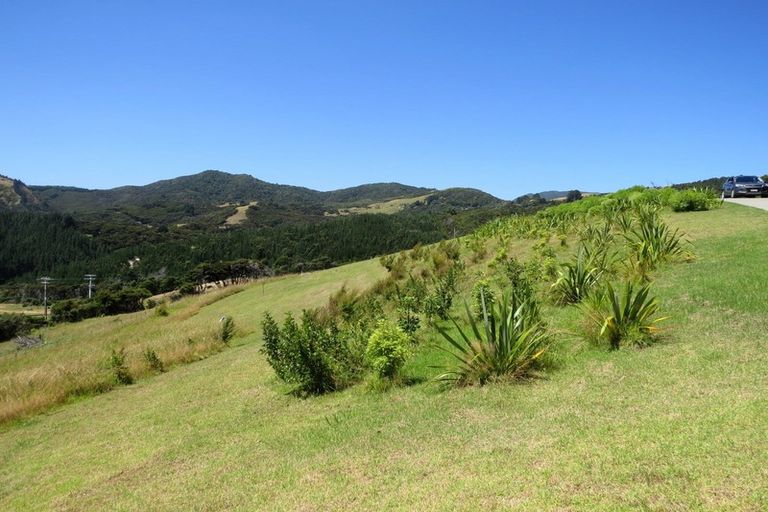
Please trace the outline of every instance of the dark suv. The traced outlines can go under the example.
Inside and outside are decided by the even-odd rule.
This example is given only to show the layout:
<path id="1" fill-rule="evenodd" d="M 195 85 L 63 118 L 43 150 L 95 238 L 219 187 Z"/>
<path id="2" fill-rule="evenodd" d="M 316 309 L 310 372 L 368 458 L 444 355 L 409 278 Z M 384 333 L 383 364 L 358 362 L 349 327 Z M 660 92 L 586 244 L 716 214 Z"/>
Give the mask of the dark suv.
<path id="1" fill-rule="evenodd" d="M 733 198 L 741 196 L 768 197 L 768 185 L 756 176 L 741 176 L 729 177 L 723 185 L 721 197 L 723 198 L 728 197 Z"/>

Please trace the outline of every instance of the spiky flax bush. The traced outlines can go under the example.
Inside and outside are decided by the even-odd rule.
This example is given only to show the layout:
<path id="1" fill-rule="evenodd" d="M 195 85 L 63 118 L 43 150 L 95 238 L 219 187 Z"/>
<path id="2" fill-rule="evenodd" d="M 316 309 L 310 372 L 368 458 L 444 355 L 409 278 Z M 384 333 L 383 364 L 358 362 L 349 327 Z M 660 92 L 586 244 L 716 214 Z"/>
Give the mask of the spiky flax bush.
<path id="1" fill-rule="evenodd" d="M 596 341 L 605 340 L 612 350 L 619 349 L 622 344 L 630 343 L 642 346 L 652 343 L 659 332 L 658 324 L 668 317 L 659 317 L 659 303 L 656 297 L 650 294 L 650 284 L 646 283 L 639 285 L 627 280 L 622 290 L 618 291 L 608 282 L 602 294 L 596 294 L 585 306 L 585 310 L 589 335 Z"/>
<path id="2" fill-rule="evenodd" d="M 458 323 L 455 318 L 450 318 L 459 337 L 439 326 L 438 330 L 452 348 L 448 352 L 455 358 L 454 364 L 446 368 L 446 372 L 438 376 L 438 380 L 451 382 L 457 385 L 483 385 L 492 381 L 508 379 L 512 380 L 527 377 L 536 369 L 549 345 L 549 337 L 540 318 L 538 306 L 532 296 L 523 299 L 517 294 L 505 294 L 495 306 L 488 308 L 483 303 L 484 313 L 482 322 L 478 323 L 468 306 L 465 304 L 467 319 L 470 328 L 467 332 Z"/>

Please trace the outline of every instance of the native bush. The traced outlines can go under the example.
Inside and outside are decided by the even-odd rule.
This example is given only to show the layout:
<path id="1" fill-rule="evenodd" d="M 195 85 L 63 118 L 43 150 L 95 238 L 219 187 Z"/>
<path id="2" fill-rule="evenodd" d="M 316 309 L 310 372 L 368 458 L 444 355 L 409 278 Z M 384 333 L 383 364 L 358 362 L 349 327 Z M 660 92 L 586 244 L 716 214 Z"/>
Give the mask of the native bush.
<path id="1" fill-rule="evenodd" d="M 301 395 L 312 394 L 320 394 L 344 388 L 358 379 L 362 369 L 358 363 L 362 357 L 354 351 L 363 348 L 360 343 L 351 343 L 350 333 L 343 333 L 333 324 L 324 326 L 310 311 L 304 311 L 300 324 L 295 321 L 292 315 L 288 314 L 281 328 L 267 312 L 262 323 L 264 344 L 262 351 L 278 377 L 285 382 L 295 386 L 294 392 Z"/>
<path id="2" fill-rule="evenodd" d="M 409 337 L 399 326 L 387 321 L 381 320 L 369 338 L 366 351 L 366 358 L 372 368 L 380 378 L 394 379 L 409 356 Z"/>
<path id="3" fill-rule="evenodd" d="M 624 235 L 630 252 L 629 256 L 628 265 L 631 271 L 642 279 L 648 280 L 648 273 L 656 268 L 660 263 L 680 259 L 685 256 L 683 236 L 678 229 L 672 230 L 654 213 L 647 211 L 640 210 L 637 225 Z"/>
<path id="4" fill-rule="evenodd" d="M 484 315 L 484 308 L 490 308 L 495 304 L 496 300 L 494 292 L 491 288 L 491 282 L 487 279 L 480 279 L 474 284 L 472 291 L 472 310 L 475 318 L 482 319 Z"/>
<path id="5" fill-rule="evenodd" d="M 446 368 L 446 372 L 438 376 L 437 380 L 450 382 L 456 385 L 486 384 L 493 381 L 508 379 L 512 380 L 528 377 L 539 366 L 549 344 L 549 338 L 540 317 L 538 305 L 533 297 L 521 298 L 515 293 L 503 295 L 494 307 L 487 308 L 483 299 L 484 315 L 480 326 L 466 303 L 465 307 L 470 330 L 466 333 L 453 317 L 451 320 L 459 336 L 456 337 L 443 327 L 437 327 L 440 333 L 452 347 L 448 351 L 455 360 L 455 364 Z"/>
<path id="6" fill-rule="evenodd" d="M 639 285 L 627 280 L 622 291 L 616 291 L 609 282 L 602 293 L 597 293 L 585 304 L 584 309 L 586 316 L 586 336 L 594 341 L 606 340 L 612 350 L 619 349 L 622 344 L 629 343 L 642 346 L 652 343 L 660 329 L 656 325 L 667 318 L 658 316 L 659 304 L 657 298 L 650 294 L 650 284 L 646 283 Z"/>
<path id="7" fill-rule="evenodd" d="M 413 338 L 420 325 L 420 320 L 418 314 L 419 310 L 419 306 L 415 297 L 411 295 L 400 295 L 398 298 L 398 303 L 396 308 L 397 312 L 397 324 L 409 337 Z"/>
<path id="8" fill-rule="evenodd" d="M 111 371 L 114 379 L 117 384 L 122 384 L 127 385 L 132 384 L 134 380 L 129 371 L 126 361 L 126 356 L 124 347 L 117 350 L 113 349 L 107 361 L 107 366 Z"/>
<path id="9" fill-rule="evenodd" d="M 226 344 L 234 337 L 235 333 L 235 324 L 234 319 L 230 316 L 226 315 L 221 317 L 220 322 L 220 326 L 218 336 L 220 341 Z"/>
<path id="10" fill-rule="evenodd" d="M 671 199 L 669 205 L 674 212 L 697 211 L 706 211 L 714 208 L 719 204 L 719 200 L 713 190 L 704 188 L 701 189 L 695 188 L 678 191 Z"/>
<path id="11" fill-rule="evenodd" d="M 533 296 L 534 292 L 534 281 L 539 279 L 542 273 L 542 269 L 538 260 L 530 260 L 524 264 L 519 262 L 516 258 L 512 257 L 502 263 L 500 270 L 508 283 L 513 293 L 523 297 Z"/>
<path id="12" fill-rule="evenodd" d="M 143 352 L 144 359 L 150 369 L 156 372 L 161 373 L 165 371 L 164 365 L 162 361 L 154 350 L 148 348 Z"/>
<path id="13" fill-rule="evenodd" d="M 0 314 L 0 341 L 10 340 L 12 338 L 18 335 L 26 334 L 34 327 L 43 323 L 27 316 L 28 315 L 16 314 Z"/>
<path id="14" fill-rule="evenodd" d="M 424 311 L 428 318 L 432 318 L 437 317 L 441 319 L 448 319 L 450 309 L 453 304 L 453 299 L 457 290 L 458 279 L 463 269 L 459 264 L 453 264 L 447 272 L 436 280 L 435 287 L 433 291 L 426 298 L 424 306 Z"/>
<path id="15" fill-rule="evenodd" d="M 602 270 L 595 266 L 585 253 L 585 251 L 580 251 L 573 261 L 562 264 L 560 269 L 558 278 L 552 286 L 552 292 L 554 293 L 556 302 L 562 305 L 569 304 L 574 304 L 582 301 L 598 283 L 602 274 Z"/>

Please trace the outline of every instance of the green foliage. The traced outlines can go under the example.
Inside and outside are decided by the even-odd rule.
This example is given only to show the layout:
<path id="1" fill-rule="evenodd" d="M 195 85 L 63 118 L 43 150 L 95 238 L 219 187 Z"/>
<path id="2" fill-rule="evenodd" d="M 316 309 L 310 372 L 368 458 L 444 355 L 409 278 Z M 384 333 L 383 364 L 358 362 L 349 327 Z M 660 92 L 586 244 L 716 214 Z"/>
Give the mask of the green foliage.
<path id="1" fill-rule="evenodd" d="M 508 283 L 513 293 L 521 297 L 525 297 L 532 296 L 534 291 L 534 282 L 539 278 L 541 271 L 536 262 L 532 261 L 525 264 L 513 257 L 504 261 L 501 267 L 501 271 Z"/>
<path id="2" fill-rule="evenodd" d="M 169 312 L 167 304 L 164 302 L 155 307 L 154 314 L 159 317 L 165 317 L 169 316 Z"/>
<path id="3" fill-rule="evenodd" d="M 95 302 L 81 299 L 71 299 L 55 302 L 51 308 L 51 320 L 54 322 L 74 322 L 93 317 L 99 316 L 101 310 Z"/>
<path id="4" fill-rule="evenodd" d="M 372 368 L 380 378 L 394 379 L 410 354 L 409 345 L 409 335 L 398 326 L 386 321 L 381 321 L 371 335 L 368 341 L 366 352 L 366 358 Z"/>
<path id="5" fill-rule="evenodd" d="M 480 279 L 474 284 L 472 291 L 472 310 L 475 318 L 480 319 L 484 318 L 484 309 L 493 307 L 496 301 L 495 295 L 491 287 L 490 281 L 487 279 Z"/>
<path id="6" fill-rule="evenodd" d="M 465 305 L 470 331 L 466 333 L 455 319 L 451 320 L 460 338 L 456 338 L 444 328 L 438 326 L 438 330 L 454 349 L 448 351 L 456 360 L 456 365 L 447 368 L 447 372 L 440 375 L 436 379 L 460 385 L 484 384 L 497 380 L 526 378 L 537 367 L 549 344 L 549 338 L 540 319 L 538 306 L 532 296 L 521 300 L 516 294 L 502 296 L 496 307 L 485 308 L 482 325 L 478 325 L 468 306 Z"/>
<path id="7" fill-rule="evenodd" d="M 185 296 L 192 295 L 198 293 L 197 288 L 195 284 L 190 282 L 185 282 L 179 287 L 178 292 L 181 296 Z"/>
<path id="8" fill-rule="evenodd" d="M 679 191 L 672 198 L 669 205 L 674 212 L 695 211 L 705 211 L 714 208 L 719 204 L 719 200 L 714 191 L 708 188 L 692 188 Z"/>
<path id="9" fill-rule="evenodd" d="M 615 291 L 609 282 L 603 293 L 596 295 L 585 307 L 589 337 L 607 341 L 613 350 L 619 349 L 622 343 L 628 342 L 638 345 L 645 345 L 652 342 L 659 329 L 656 325 L 667 317 L 658 317 L 659 304 L 657 298 L 650 295 L 650 284 L 637 285 L 627 280 L 623 292 Z"/>
<path id="10" fill-rule="evenodd" d="M 0 283 L 17 276 L 33 272 L 46 273 L 74 262 L 80 262 L 104 256 L 105 250 L 100 243 L 95 242 L 80 231 L 72 217 L 55 214 L 28 213 L 22 212 L 0 211 Z M 83 275 L 85 268 L 77 268 L 79 278 Z"/>
<path id="11" fill-rule="evenodd" d="M 51 317 L 54 322 L 74 322 L 98 316 L 135 312 L 143 309 L 143 301 L 152 294 L 147 290 L 142 288 L 129 288 L 99 290 L 91 299 L 72 299 L 59 301 L 53 304 L 51 311 Z"/>
<path id="12" fill-rule="evenodd" d="M 267 312 L 262 323 L 264 344 L 262 351 L 278 377 L 285 382 L 296 385 L 294 391 L 299 394 L 320 394 L 344 388 L 358 379 L 362 370 L 358 364 L 361 358 L 353 349 L 360 350 L 361 344 L 351 343 L 350 335 L 356 333 L 343 333 L 335 326 L 323 326 L 312 313 L 305 311 L 299 325 L 291 315 L 287 315 L 282 329 Z"/>
<path id="13" fill-rule="evenodd" d="M 416 297 L 409 295 L 400 295 L 398 299 L 398 303 L 396 308 L 397 312 L 397 323 L 400 329 L 412 339 L 420 325 L 420 320 L 418 315 L 419 309 L 419 305 Z"/>
<path id="14" fill-rule="evenodd" d="M 358 303 L 361 299 L 360 295 L 354 290 L 350 290 L 343 284 L 341 288 L 330 296 L 327 305 L 322 313 L 323 317 L 332 318 L 340 317 L 347 321 L 351 320 L 356 314 L 358 309 Z"/>
<path id="15" fill-rule="evenodd" d="M 234 337 L 236 329 L 234 319 L 230 316 L 226 315 L 220 318 L 220 326 L 218 336 L 220 341 L 226 344 Z"/>
<path id="16" fill-rule="evenodd" d="M 162 361 L 154 350 L 147 348 L 143 353 L 144 359 L 150 369 L 156 372 L 161 373 L 165 372 L 165 367 Z"/>
<path id="17" fill-rule="evenodd" d="M 683 236 L 678 229 L 673 230 L 666 225 L 658 216 L 647 211 L 640 210 L 637 225 L 624 234 L 630 253 L 628 263 L 629 268 L 640 278 L 648 281 L 648 273 L 664 262 L 680 259 L 684 256 L 683 244 L 684 244 Z"/>
<path id="18" fill-rule="evenodd" d="M 555 295 L 557 302 L 561 304 L 572 304 L 581 302 L 591 291 L 598 283 L 602 274 L 602 270 L 593 264 L 586 252 L 582 249 L 573 261 L 562 264 L 559 273 L 559 277 L 552 286 L 552 290 Z"/>
<path id="19" fill-rule="evenodd" d="M 124 347 L 117 350 L 113 349 L 109 358 L 107 361 L 107 366 L 112 372 L 114 380 L 117 384 L 126 385 L 132 384 L 134 380 L 129 371 L 129 369 L 126 363 L 126 356 Z"/>
<path id="20" fill-rule="evenodd" d="M 9 340 L 16 336 L 26 334 L 33 328 L 42 324 L 44 320 L 37 320 L 21 314 L 0 314 L 0 341 Z"/>
<path id="21" fill-rule="evenodd" d="M 450 310 L 452 306 L 454 297 L 457 290 L 458 279 L 463 269 L 460 265 L 456 264 L 450 266 L 449 270 L 441 277 L 437 278 L 434 290 L 427 296 L 424 307 L 425 313 L 429 319 L 436 317 L 443 319 L 448 319 Z"/>
<path id="22" fill-rule="evenodd" d="M 486 241 L 478 232 L 474 232 L 464 238 L 466 247 L 470 250 L 473 263 L 482 260 L 486 256 L 487 252 Z"/>
<path id="23" fill-rule="evenodd" d="M 568 192 L 568 193 L 565 201 L 569 203 L 572 202 L 580 200 L 583 198 L 582 193 L 578 190 L 572 190 Z"/>

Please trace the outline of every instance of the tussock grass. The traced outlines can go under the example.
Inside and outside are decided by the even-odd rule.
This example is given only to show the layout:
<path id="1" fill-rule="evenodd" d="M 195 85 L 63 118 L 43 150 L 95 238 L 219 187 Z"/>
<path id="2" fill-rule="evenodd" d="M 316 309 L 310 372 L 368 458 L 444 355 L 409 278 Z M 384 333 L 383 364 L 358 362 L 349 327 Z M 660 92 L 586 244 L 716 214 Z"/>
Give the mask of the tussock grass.
<path id="1" fill-rule="evenodd" d="M 374 262 L 364 262 L 343 270 L 332 269 L 324 274 L 309 274 L 268 279 L 250 285 L 234 286 L 186 298 L 168 305 L 169 316 L 158 316 L 151 310 L 110 317 L 90 319 L 79 323 L 58 325 L 38 332 L 46 341 L 45 346 L 23 351 L 9 351 L 0 357 L 0 423 L 31 415 L 82 396 L 106 392 L 119 386 L 107 363 L 113 350 L 124 349 L 128 372 L 135 382 L 157 373 L 144 356 L 147 350 L 153 350 L 165 369 L 201 360 L 222 351 L 227 345 L 220 337 L 222 315 L 230 316 L 237 322 L 238 330 L 245 338 L 259 328 L 257 320 L 248 313 L 273 306 L 280 299 L 287 310 L 299 309 L 303 304 L 321 304 L 349 273 L 353 273 L 349 284 L 361 287 L 380 274 Z M 238 296 L 247 291 L 245 299 Z M 362 277 L 355 274 L 363 270 Z"/>

